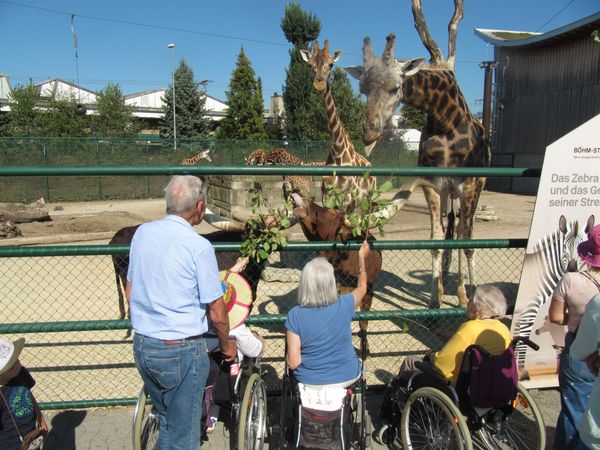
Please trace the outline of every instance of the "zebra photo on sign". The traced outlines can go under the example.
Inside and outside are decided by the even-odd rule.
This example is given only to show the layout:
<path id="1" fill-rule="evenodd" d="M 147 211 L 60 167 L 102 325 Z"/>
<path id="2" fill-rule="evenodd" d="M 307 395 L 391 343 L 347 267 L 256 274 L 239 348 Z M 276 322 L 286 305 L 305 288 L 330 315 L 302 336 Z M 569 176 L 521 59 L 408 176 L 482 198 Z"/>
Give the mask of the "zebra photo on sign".
<path id="1" fill-rule="evenodd" d="M 530 379 L 523 383 L 528 387 L 557 387 L 558 357 L 564 344 L 565 326 L 550 323 L 548 319 L 548 308 L 553 292 L 564 273 L 568 271 L 573 272 L 584 269 L 584 265 L 578 258 L 576 246 L 587 239 L 587 232 L 600 217 L 600 199 L 591 193 L 599 186 L 597 172 L 600 162 L 600 150 L 597 146 L 597 137 L 594 133 L 600 126 L 600 114 L 548 146 L 545 155 L 515 307 L 511 328 L 512 335 L 528 337 L 541 347 L 536 353 L 525 346 L 516 347 L 516 355 L 520 372 L 526 372 Z"/>

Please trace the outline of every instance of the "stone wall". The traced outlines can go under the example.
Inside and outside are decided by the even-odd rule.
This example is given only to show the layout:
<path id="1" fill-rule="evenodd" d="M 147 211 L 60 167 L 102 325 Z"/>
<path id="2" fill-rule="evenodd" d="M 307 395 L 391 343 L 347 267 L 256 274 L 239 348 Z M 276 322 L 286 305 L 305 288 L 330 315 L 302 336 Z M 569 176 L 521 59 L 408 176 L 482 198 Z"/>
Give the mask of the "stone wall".
<path id="1" fill-rule="evenodd" d="M 209 207 L 214 213 L 224 217 L 239 220 L 244 220 L 251 215 L 250 195 L 250 191 L 256 182 L 262 186 L 263 195 L 267 200 L 267 206 L 275 208 L 284 202 L 282 187 L 282 176 L 278 175 L 260 176 L 238 175 L 210 175 L 209 180 Z M 321 176 L 310 177 L 311 194 L 317 201 L 321 201 Z"/>

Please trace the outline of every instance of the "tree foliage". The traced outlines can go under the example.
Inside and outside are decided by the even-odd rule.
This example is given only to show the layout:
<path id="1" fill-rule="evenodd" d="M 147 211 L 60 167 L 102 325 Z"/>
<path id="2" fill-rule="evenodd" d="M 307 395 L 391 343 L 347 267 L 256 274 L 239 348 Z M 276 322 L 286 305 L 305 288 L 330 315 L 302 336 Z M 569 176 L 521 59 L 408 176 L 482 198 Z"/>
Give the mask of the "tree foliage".
<path id="1" fill-rule="evenodd" d="M 354 140 L 362 139 L 362 125 L 365 106 L 359 95 L 354 94 L 350 81 L 345 71 L 339 67 L 335 67 L 330 75 L 331 79 L 332 92 L 338 113 L 348 135 Z"/>
<path id="2" fill-rule="evenodd" d="M 177 137 L 184 138 L 194 138 L 207 136 L 210 126 L 210 122 L 207 118 L 207 112 L 205 108 L 206 96 L 204 90 L 200 91 L 198 87 L 199 83 L 194 80 L 194 74 L 192 69 L 182 59 L 174 74 L 176 129 Z M 165 113 L 160 125 L 160 132 L 163 137 L 173 138 L 173 85 L 171 82 L 163 97 L 163 111 Z"/>
<path id="3" fill-rule="evenodd" d="M 92 131 L 103 136 L 131 136 L 135 134 L 139 131 L 139 126 L 133 115 L 133 107 L 126 104 L 119 85 L 109 83 L 105 88 L 98 93 L 96 103 L 96 109 L 97 115 L 92 116 Z"/>
<path id="4" fill-rule="evenodd" d="M 90 131 L 90 120 L 89 116 L 76 114 L 75 109 L 79 102 L 73 95 L 69 98 L 62 98 L 58 99 L 53 97 L 46 99 L 47 103 L 41 111 L 37 114 L 36 120 L 39 125 L 39 130 L 44 136 L 61 137 L 80 137 L 88 135 Z"/>
<path id="5" fill-rule="evenodd" d="M 281 21 L 281 27 L 287 40 L 296 48 L 305 48 L 308 43 L 318 38 L 321 28 L 320 20 L 313 13 L 303 11 L 299 4 L 292 2 L 285 6 L 285 11 L 284 16 Z"/>
<path id="6" fill-rule="evenodd" d="M 408 105 L 404 105 L 401 109 L 401 120 L 399 124 L 401 128 L 410 128 L 420 130 L 424 129 L 427 119 L 427 117 L 425 113 Z"/>
<path id="7" fill-rule="evenodd" d="M 267 137 L 264 127 L 262 90 L 261 83 L 257 82 L 250 60 L 246 57 L 243 47 L 237 57 L 236 67 L 233 71 L 227 94 L 228 111 L 219 125 L 218 137 L 224 139 L 263 139 Z"/>
<path id="8" fill-rule="evenodd" d="M 38 134 L 38 130 L 39 126 L 35 109 L 36 104 L 39 99 L 37 89 L 30 80 L 28 84 L 17 86 L 13 89 L 11 96 L 11 109 L 7 115 L 7 122 L 3 128 L 4 130 L 3 134 L 18 136 L 30 136 Z"/>

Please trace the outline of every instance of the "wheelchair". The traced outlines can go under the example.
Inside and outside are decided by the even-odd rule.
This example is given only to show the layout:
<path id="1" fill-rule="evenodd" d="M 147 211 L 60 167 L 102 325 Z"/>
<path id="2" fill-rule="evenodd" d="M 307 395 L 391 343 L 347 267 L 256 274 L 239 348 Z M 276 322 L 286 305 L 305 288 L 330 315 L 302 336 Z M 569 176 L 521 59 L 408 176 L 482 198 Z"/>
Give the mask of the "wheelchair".
<path id="1" fill-rule="evenodd" d="M 282 386 L 279 424 L 275 426 L 278 436 L 278 441 L 273 443 L 280 449 L 286 449 L 290 448 L 299 449 L 307 448 L 314 449 L 358 449 L 362 450 L 370 448 L 371 436 L 370 422 L 366 416 L 366 382 L 364 372 L 364 367 L 367 351 L 366 330 L 360 330 L 358 334 L 360 338 L 361 370 L 359 379 L 347 389 L 341 401 L 341 408 L 333 411 L 328 411 L 313 409 L 302 405 L 298 383 L 289 370 L 286 357 Z"/>
<path id="2" fill-rule="evenodd" d="M 390 409 L 383 420 L 387 423 L 377 432 L 377 442 L 392 448 L 417 449 L 448 449 L 471 450 L 475 448 L 544 450 L 546 438 L 544 422 L 537 404 L 525 388 L 519 384 L 514 356 L 514 348 L 520 341 L 536 350 L 540 347 L 525 337 L 516 337 L 503 355 L 493 356 L 478 346 L 470 346 L 465 352 L 456 386 L 450 383 L 428 365 L 420 363 L 415 364 L 421 371 L 413 374 L 405 387 L 397 377 L 387 386 L 384 402 L 388 398 Z M 501 375 L 493 376 L 491 371 Z"/>
<path id="3" fill-rule="evenodd" d="M 223 361 L 219 354 L 210 354 L 211 360 L 211 373 L 216 366 L 217 371 L 211 384 L 214 390 L 214 401 L 228 416 L 227 425 L 230 431 L 230 440 L 231 448 L 242 450 L 261 450 L 265 442 L 267 430 L 267 398 L 266 385 L 261 376 L 260 358 L 243 358 L 238 375 L 229 376 L 229 363 Z M 151 450 L 158 449 L 159 437 L 159 416 L 143 386 L 139 394 L 132 421 L 133 431 L 133 450 Z M 197 426 L 203 427 L 204 419 Z"/>

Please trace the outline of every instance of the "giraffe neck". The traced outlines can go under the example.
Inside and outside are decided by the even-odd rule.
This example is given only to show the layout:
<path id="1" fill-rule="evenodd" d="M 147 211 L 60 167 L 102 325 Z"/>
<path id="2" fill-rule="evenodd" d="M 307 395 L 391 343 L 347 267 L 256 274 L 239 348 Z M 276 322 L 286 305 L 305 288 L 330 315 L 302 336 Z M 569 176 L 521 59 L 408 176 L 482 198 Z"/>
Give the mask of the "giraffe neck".
<path id="1" fill-rule="evenodd" d="M 330 134 L 331 142 L 331 150 L 327 159 L 327 163 L 337 165 L 348 164 L 355 160 L 356 153 L 352 143 L 338 114 L 330 85 L 327 82 L 325 90 L 322 93 L 327 120 L 328 129 Z"/>
<path id="2" fill-rule="evenodd" d="M 409 77 L 404 81 L 402 102 L 424 112 L 441 128 L 447 130 L 452 130 L 473 122 L 473 117 L 470 112 L 463 95 L 452 72 L 445 70 L 424 69 Z"/>

